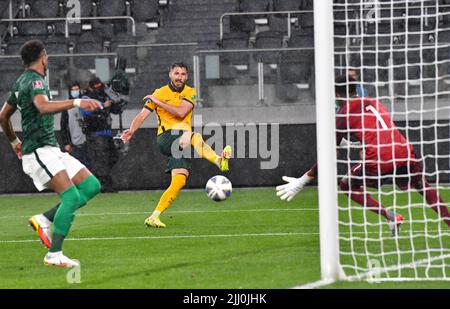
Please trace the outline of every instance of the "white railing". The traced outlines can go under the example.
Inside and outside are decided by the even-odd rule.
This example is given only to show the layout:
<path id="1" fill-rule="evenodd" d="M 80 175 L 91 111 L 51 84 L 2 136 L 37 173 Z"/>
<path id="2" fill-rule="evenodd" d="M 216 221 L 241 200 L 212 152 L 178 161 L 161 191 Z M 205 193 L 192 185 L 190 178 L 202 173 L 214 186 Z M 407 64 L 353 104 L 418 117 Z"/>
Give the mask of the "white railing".
<path id="1" fill-rule="evenodd" d="M 69 23 L 78 23 L 83 20 L 110 20 L 125 19 L 131 21 L 132 25 L 132 35 L 136 37 L 136 24 L 134 18 L 130 16 L 99 16 L 97 17 L 88 17 L 66 18 L 62 17 L 48 18 L 21 18 L 17 19 L 13 18 L 4 19 L 0 19 L 0 23 L 5 22 L 11 23 L 9 27 L 12 37 L 13 35 L 12 23 L 17 22 L 32 22 L 37 21 L 46 22 L 48 21 L 65 22 L 65 37 L 69 39 Z"/>
<path id="2" fill-rule="evenodd" d="M 220 40 L 222 40 L 223 39 L 224 29 L 223 21 L 225 17 L 230 16 L 242 16 L 263 15 L 287 15 L 287 37 L 289 38 L 291 35 L 291 15 L 294 14 L 311 14 L 314 12 L 311 10 L 304 10 L 302 11 L 277 11 L 255 12 L 229 12 L 225 13 L 220 16 L 220 25 L 219 23 L 220 31 Z"/>

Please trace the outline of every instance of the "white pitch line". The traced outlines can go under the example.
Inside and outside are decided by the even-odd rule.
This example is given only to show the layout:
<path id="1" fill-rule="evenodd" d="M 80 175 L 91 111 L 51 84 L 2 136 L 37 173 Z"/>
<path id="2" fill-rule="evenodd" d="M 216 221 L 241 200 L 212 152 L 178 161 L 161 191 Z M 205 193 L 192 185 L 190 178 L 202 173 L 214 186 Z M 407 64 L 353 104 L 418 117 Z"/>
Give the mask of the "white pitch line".
<path id="1" fill-rule="evenodd" d="M 302 236 L 319 235 L 319 232 L 313 233 L 305 233 L 295 232 L 293 233 L 265 233 L 243 234 L 223 234 L 201 235 L 178 235 L 156 236 L 142 236 L 120 237 L 107 237 L 67 238 L 66 241 L 92 241 L 115 240 L 132 240 L 155 239 L 180 239 L 187 238 L 185 239 L 194 238 L 216 238 L 239 237 L 261 237 L 284 236 Z M 39 240 L 0 240 L 0 244 L 13 243 L 22 243 L 39 242 Z"/>
<path id="2" fill-rule="evenodd" d="M 171 239 L 194 238 L 215 238 L 238 237 L 253 237 L 276 236 L 311 236 L 320 235 L 319 231 L 317 232 L 301 232 L 279 233 L 258 233 L 250 234 L 252 233 L 236 234 L 222 234 L 200 235 L 177 235 L 155 236 L 141 236 L 119 237 L 102 237 L 70 238 L 65 240 L 72 241 L 77 241 L 118 240 L 129 240 L 152 239 Z M 0 244 L 9 243 L 22 243 L 37 242 L 40 240 L 32 239 L 27 239 L 23 240 L 0 240 Z M 365 232 L 356 232 L 353 234 L 366 234 Z M 379 234 L 379 232 L 369 232 L 368 234 Z M 387 231 L 382 234 L 391 234 Z"/>
<path id="3" fill-rule="evenodd" d="M 335 282 L 334 280 L 319 280 L 317 281 L 311 282 L 303 285 L 292 287 L 292 289 L 314 289 L 331 284 Z"/>
<path id="4" fill-rule="evenodd" d="M 231 210 L 233 209 L 227 210 L 197 210 L 175 211 L 167 212 L 168 215 L 173 214 L 197 213 L 218 213 L 241 212 L 271 212 L 294 211 L 314 211 L 318 212 L 318 209 L 314 208 L 296 208 L 292 209 L 259 209 L 237 210 Z M 89 217 L 90 216 L 99 216 L 122 215 L 145 215 L 149 214 L 148 210 L 147 212 L 120 212 L 114 213 L 116 212 L 96 213 L 85 213 L 77 214 L 77 216 Z M 27 216 L 4 216 L 0 217 L 0 219 L 28 218 L 32 216 L 31 214 Z"/>

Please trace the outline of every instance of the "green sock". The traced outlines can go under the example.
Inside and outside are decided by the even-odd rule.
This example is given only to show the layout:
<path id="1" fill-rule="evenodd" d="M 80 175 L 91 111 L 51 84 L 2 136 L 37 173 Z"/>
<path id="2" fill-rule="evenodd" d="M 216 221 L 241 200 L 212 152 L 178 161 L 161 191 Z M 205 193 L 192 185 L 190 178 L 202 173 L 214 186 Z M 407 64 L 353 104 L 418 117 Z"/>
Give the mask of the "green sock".
<path id="1" fill-rule="evenodd" d="M 94 197 L 100 192 L 101 186 L 100 181 L 93 175 L 91 175 L 84 180 L 79 184 L 76 186 L 80 194 L 80 205 L 77 207 L 79 208 L 83 207 L 90 200 Z"/>
<path id="2" fill-rule="evenodd" d="M 53 233 L 65 236 L 69 235 L 68 234 L 74 218 L 76 209 L 80 206 L 80 195 L 78 190 L 74 185 L 65 191 L 60 194 L 61 204 L 56 213 L 54 218 L 53 225 Z"/>
<path id="3" fill-rule="evenodd" d="M 49 251 L 52 252 L 57 252 L 62 251 L 62 247 L 65 237 L 65 236 L 59 234 L 53 233 L 52 242 L 52 243 L 51 247 Z"/>
<path id="4" fill-rule="evenodd" d="M 49 210 L 43 213 L 43 214 L 49 221 L 53 222 L 55 216 L 58 209 L 61 204 L 62 203 L 58 203 L 58 204 Z"/>
<path id="5" fill-rule="evenodd" d="M 91 175 L 82 182 L 76 186 L 79 190 L 81 201 L 79 208 L 83 207 L 88 201 L 97 195 L 100 191 L 101 185 L 98 179 L 93 175 Z M 53 222 L 55 216 L 57 211 L 61 204 L 62 203 L 58 203 L 58 204 L 49 210 L 43 213 L 43 214 L 49 221 Z"/>

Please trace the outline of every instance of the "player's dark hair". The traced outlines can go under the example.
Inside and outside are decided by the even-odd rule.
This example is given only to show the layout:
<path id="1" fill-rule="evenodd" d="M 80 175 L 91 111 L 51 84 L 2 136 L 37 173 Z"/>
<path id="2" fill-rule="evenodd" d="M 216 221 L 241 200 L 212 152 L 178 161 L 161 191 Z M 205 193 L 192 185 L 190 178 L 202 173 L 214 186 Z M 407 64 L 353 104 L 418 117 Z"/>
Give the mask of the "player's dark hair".
<path id="1" fill-rule="evenodd" d="M 42 41 L 38 40 L 34 39 L 36 40 L 31 40 L 26 42 L 21 48 L 20 52 L 23 63 L 26 67 L 28 67 L 38 60 L 45 49 L 45 46 Z"/>
<path id="2" fill-rule="evenodd" d="M 187 71 L 185 72 L 189 72 L 188 66 L 182 62 L 176 62 L 172 64 L 171 65 L 169 70 L 172 71 L 174 68 L 178 67 L 183 68 Z"/>
<path id="3" fill-rule="evenodd" d="M 352 77 L 345 75 L 340 75 L 342 76 L 338 76 L 335 80 L 335 92 L 336 96 L 344 97 L 351 96 L 355 95 L 357 93 L 356 90 L 356 82 Z"/>

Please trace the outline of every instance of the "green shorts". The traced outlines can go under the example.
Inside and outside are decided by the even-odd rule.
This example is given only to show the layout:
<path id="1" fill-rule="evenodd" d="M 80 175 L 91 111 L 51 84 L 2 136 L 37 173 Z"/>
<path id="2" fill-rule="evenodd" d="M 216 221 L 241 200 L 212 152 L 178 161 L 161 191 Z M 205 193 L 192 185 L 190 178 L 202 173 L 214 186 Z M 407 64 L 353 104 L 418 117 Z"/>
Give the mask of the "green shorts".
<path id="1" fill-rule="evenodd" d="M 191 162 L 189 158 L 179 157 L 175 158 L 172 154 L 172 145 L 175 141 L 174 147 L 177 147 L 179 139 L 185 131 L 180 131 L 182 130 L 177 131 L 167 130 L 159 135 L 157 138 L 157 144 L 160 151 L 164 155 L 168 157 L 168 162 L 167 167 L 165 171 L 166 173 L 170 173 L 173 169 L 182 168 L 189 170 L 191 169 Z"/>

